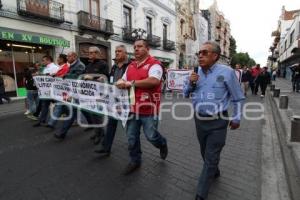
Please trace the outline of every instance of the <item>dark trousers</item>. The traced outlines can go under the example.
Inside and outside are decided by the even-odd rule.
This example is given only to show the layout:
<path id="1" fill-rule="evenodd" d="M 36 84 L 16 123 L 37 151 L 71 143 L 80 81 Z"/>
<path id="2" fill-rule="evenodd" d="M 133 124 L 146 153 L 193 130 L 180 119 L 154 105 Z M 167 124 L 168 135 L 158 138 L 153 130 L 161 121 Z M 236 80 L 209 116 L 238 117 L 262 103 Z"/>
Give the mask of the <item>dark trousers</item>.
<path id="1" fill-rule="evenodd" d="M 42 101 L 44 100 L 38 99 L 38 102 L 35 113 L 33 114 L 35 117 L 39 117 L 42 107 Z"/>
<path id="2" fill-rule="evenodd" d="M 263 96 L 264 94 L 265 96 L 266 87 L 267 89 L 267 84 L 265 83 L 260 83 L 260 88 Z"/>
<path id="3" fill-rule="evenodd" d="M 46 123 L 48 115 L 49 109 L 50 103 L 51 105 L 52 100 L 41 100 L 40 102 L 41 106 L 41 110 L 39 118 L 39 122 L 42 123 Z"/>
<path id="4" fill-rule="evenodd" d="M 5 93 L 0 93 L 0 104 L 4 104 L 3 103 L 2 99 L 4 99 L 9 102 L 10 102 L 10 98 L 8 96 L 7 97 Z"/>
<path id="5" fill-rule="evenodd" d="M 252 94 L 256 93 L 255 92 L 255 83 L 253 81 L 249 81 L 249 83 L 251 90 Z"/>
<path id="6" fill-rule="evenodd" d="M 215 174 L 218 172 L 218 165 L 220 160 L 220 156 L 222 149 L 225 144 L 227 132 L 228 120 L 224 119 L 204 120 L 199 119 L 195 114 L 195 121 L 196 129 L 198 140 L 200 144 L 201 154 L 204 162 L 201 174 L 199 178 L 197 189 L 197 194 L 203 198 L 206 199 L 211 185 L 214 179 Z"/>
<path id="7" fill-rule="evenodd" d="M 257 95 L 259 87 L 260 84 L 258 83 L 254 83 L 255 85 L 254 90 L 254 94 Z"/>
<path id="8" fill-rule="evenodd" d="M 70 119 L 64 121 L 62 129 L 61 129 L 59 134 L 62 135 L 66 135 L 68 131 L 74 122 L 77 118 L 78 114 L 77 115 L 78 110 L 77 108 L 73 108 L 72 112 L 70 114 Z M 102 116 L 98 116 L 93 114 L 91 114 L 85 111 L 81 111 L 81 112 L 87 120 L 88 124 L 96 124 L 94 125 L 101 124 L 103 119 L 103 117 Z M 104 135 L 104 130 L 101 126 L 100 128 L 95 128 L 95 131 L 97 135 L 102 136 Z"/>
<path id="9" fill-rule="evenodd" d="M 298 92 L 300 89 L 300 79 L 294 79 L 292 82 L 293 88 L 294 93 L 296 90 Z"/>
<path id="10" fill-rule="evenodd" d="M 102 144 L 102 145 L 105 151 L 110 152 L 111 150 L 111 149 L 115 135 L 118 123 L 118 120 L 115 119 L 111 117 L 109 117 L 107 126 L 106 131 L 106 135 L 105 133 L 104 138 Z"/>

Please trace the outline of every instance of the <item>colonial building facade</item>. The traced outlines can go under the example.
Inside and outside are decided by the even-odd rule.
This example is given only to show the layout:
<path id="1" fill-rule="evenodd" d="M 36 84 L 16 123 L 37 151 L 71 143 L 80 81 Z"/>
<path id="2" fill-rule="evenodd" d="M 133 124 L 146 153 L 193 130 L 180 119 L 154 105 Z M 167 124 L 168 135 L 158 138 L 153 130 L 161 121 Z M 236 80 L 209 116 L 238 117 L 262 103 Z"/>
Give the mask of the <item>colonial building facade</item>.
<path id="1" fill-rule="evenodd" d="M 111 38 L 112 50 L 118 45 L 122 44 L 126 46 L 130 55 L 133 56 L 133 45 L 134 39 L 132 35 L 132 32 L 137 29 L 142 29 L 147 32 L 149 42 L 151 49 L 150 53 L 162 62 L 165 67 L 170 68 L 176 68 L 176 53 L 175 49 L 176 31 L 176 19 L 175 4 L 173 0 L 160 0 L 162 1 L 154 0 L 116 0 L 107 6 L 107 11 L 109 14 L 110 19 L 114 21 L 114 34 Z M 114 52 L 111 53 L 114 57 Z"/>
<path id="2" fill-rule="evenodd" d="M 24 86 L 22 81 L 24 73 L 24 69 L 36 62 L 41 61 L 42 55 L 51 55 L 55 58 L 61 53 L 66 53 L 72 51 L 76 51 L 83 62 L 88 64 L 88 48 L 91 46 L 98 46 L 101 52 L 100 58 L 105 61 L 111 66 L 115 55 L 114 51 L 116 46 L 120 44 L 127 46 L 129 54 L 133 57 L 133 44 L 132 31 L 137 28 L 144 29 L 148 34 L 148 38 L 151 48 L 151 54 L 156 57 L 167 67 L 172 68 L 176 68 L 176 53 L 175 49 L 176 31 L 176 21 L 175 2 L 172 0 L 62 0 L 19 0 L 14 1 L 8 0 L 0 0 L 0 65 L 7 77 L 9 84 L 7 91 L 13 93 L 13 96 L 20 96 L 24 95 Z"/>
<path id="3" fill-rule="evenodd" d="M 300 63 L 300 10 L 295 10 L 289 11 L 285 10 L 284 5 L 282 8 L 282 13 L 280 17 L 278 22 L 278 26 L 276 30 L 271 33 L 274 38 L 273 43 L 270 48 L 271 54 L 268 59 L 268 66 L 274 70 L 278 68 L 282 76 L 286 78 L 291 79 L 292 73 L 290 67 L 295 64 Z"/>

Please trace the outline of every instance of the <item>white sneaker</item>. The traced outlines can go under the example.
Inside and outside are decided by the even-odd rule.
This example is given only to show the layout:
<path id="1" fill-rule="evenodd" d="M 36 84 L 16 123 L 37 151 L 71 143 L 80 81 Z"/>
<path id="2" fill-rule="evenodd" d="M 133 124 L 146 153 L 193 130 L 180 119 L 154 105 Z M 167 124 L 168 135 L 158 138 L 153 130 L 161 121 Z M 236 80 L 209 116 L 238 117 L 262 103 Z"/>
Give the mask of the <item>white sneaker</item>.
<path id="1" fill-rule="evenodd" d="M 30 114 L 30 111 L 28 110 L 23 114 L 26 115 Z"/>
<path id="2" fill-rule="evenodd" d="M 265 96 L 263 95 L 259 96 L 262 98 Z"/>

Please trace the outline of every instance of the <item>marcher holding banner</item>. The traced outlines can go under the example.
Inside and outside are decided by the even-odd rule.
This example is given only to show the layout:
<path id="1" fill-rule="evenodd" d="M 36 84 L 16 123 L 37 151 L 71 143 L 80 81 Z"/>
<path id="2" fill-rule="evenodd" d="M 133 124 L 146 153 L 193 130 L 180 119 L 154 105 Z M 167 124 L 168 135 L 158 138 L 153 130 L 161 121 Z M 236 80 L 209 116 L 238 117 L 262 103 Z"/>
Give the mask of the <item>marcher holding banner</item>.
<path id="1" fill-rule="evenodd" d="M 160 155 L 162 159 L 166 159 L 168 152 L 167 141 L 158 131 L 158 118 L 161 94 L 161 80 L 163 71 L 160 62 L 149 54 L 149 46 L 144 35 L 142 34 L 135 34 L 141 37 L 136 40 L 134 44 L 134 52 L 136 60 L 130 63 L 124 76 L 116 84 L 119 89 L 130 89 L 135 95 L 131 94 L 134 98 L 134 102 L 131 108 L 130 118 L 127 122 L 127 127 L 128 147 L 131 160 L 123 172 L 124 175 L 130 174 L 139 168 L 141 164 L 141 155 L 140 130 L 141 126 L 143 126 L 144 133 L 148 141 L 152 143 L 156 147 L 160 149 Z"/>
<path id="2" fill-rule="evenodd" d="M 42 59 L 42 64 L 46 66 L 43 72 L 44 75 L 48 75 L 52 76 L 56 74 L 59 69 L 53 62 L 53 58 L 50 56 L 44 56 Z M 42 99 L 44 100 L 40 100 L 41 108 L 41 112 L 39 118 L 38 123 L 37 123 L 32 126 L 36 127 L 38 127 L 42 124 L 45 124 L 48 116 L 49 106 L 50 106 L 51 100 L 47 99 Z"/>
<path id="3" fill-rule="evenodd" d="M 64 78 L 77 79 L 79 75 L 83 74 L 85 70 L 85 65 L 80 61 L 76 52 L 71 52 L 67 54 L 67 58 L 68 62 L 70 65 L 69 71 L 64 77 Z M 54 134 L 54 137 L 58 139 L 64 139 L 68 131 L 72 125 L 75 120 L 77 116 L 77 108 L 74 107 L 72 110 L 71 115 L 69 120 L 64 121 L 63 126 L 59 132 Z"/>
<path id="4" fill-rule="evenodd" d="M 115 52 L 115 63 L 112 68 L 110 74 L 110 82 L 111 84 L 115 83 L 120 79 L 121 79 L 126 70 L 129 63 L 128 58 L 126 47 L 123 45 L 121 45 L 116 47 Z M 114 117 L 109 117 L 105 135 L 102 143 L 101 143 L 96 147 L 95 152 L 100 154 L 98 155 L 106 156 L 110 154 L 111 149 L 115 135 L 118 123 L 118 120 L 113 118 Z"/>
<path id="5" fill-rule="evenodd" d="M 86 80 L 94 81 L 107 82 L 109 74 L 109 68 L 107 64 L 103 61 L 99 59 L 101 53 L 99 48 L 95 46 L 91 46 L 93 47 L 89 47 L 89 63 L 86 67 L 85 72 L 85 74 L 92 74 L 97 75 L 94 77 L 90 75 L 83 75 L 83 79 Z M 103 123 L 103 117 L 98 115 L 92 114 L 84 111 L 81 113 L 83 113 L 89 123 L 92 123 L 89 125 L 97 126 Z M 98 144 L 103 139 L 104 135 L 104 127 L 98 127 L 94 129 L 95 133 L 91 138 L 94 142 L 94 144 Z M 96 76 L 101 74 L 106 76 L 106 80 L 102 81 L 98 79 L 94 79 L 99 77 Z"/>

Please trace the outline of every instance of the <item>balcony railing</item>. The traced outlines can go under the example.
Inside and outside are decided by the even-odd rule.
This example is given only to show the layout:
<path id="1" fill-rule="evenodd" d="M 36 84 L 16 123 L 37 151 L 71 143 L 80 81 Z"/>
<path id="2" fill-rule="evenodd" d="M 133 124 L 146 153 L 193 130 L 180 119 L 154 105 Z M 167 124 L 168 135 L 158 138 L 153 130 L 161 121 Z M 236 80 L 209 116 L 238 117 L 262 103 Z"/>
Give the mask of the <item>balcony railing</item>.
<path id="1" fill-rule="evenodd" d="M 123 34 L 122 37 L 124 41 L 128 41 L 132 42 L 136 40 L 135 39 L 132 35 L 132 32 L 135 30 L 130 27 L 123 27 L 122 30 Z"/>
<path id="2" fill-rule="evenodd" d="M 100 32 L 104 34 L 109 36 L 114 34 L 113 25 L 113 21 L 108 19 L 104 19 L 97 16 L 92 15 L 89 13 L 84 11 L 80 11 L 77 13 L 78 19 L 78 27 L 81 29 L 91 30 L 93 31 Z"/>
<path id="3" fill-rule="evenodd" d="M 163 40 L 163 48 L 166 50 L 170 50 L 168 51 L 175 50 L 175 42 L 173 41 L 167 40 Z"/>
<path id="4" fill-rule="evenodd" d="M 17 0 L 17 10 L 19 15 L 33 17 L 37 17 L 41 19 L 45 19 L 53 22 L 60 23 L 64 22 L 64 4 L 54 1 L 50 0 L 46 1 L 38 0 Z"/>
<path id="5" fill-rule="evenodd" d="M 161 38 L 152 34 L 148 34 L 148 35 L 147 39 L 150 46 L 155 47 L 160 47 L 161 45 Z"/>

